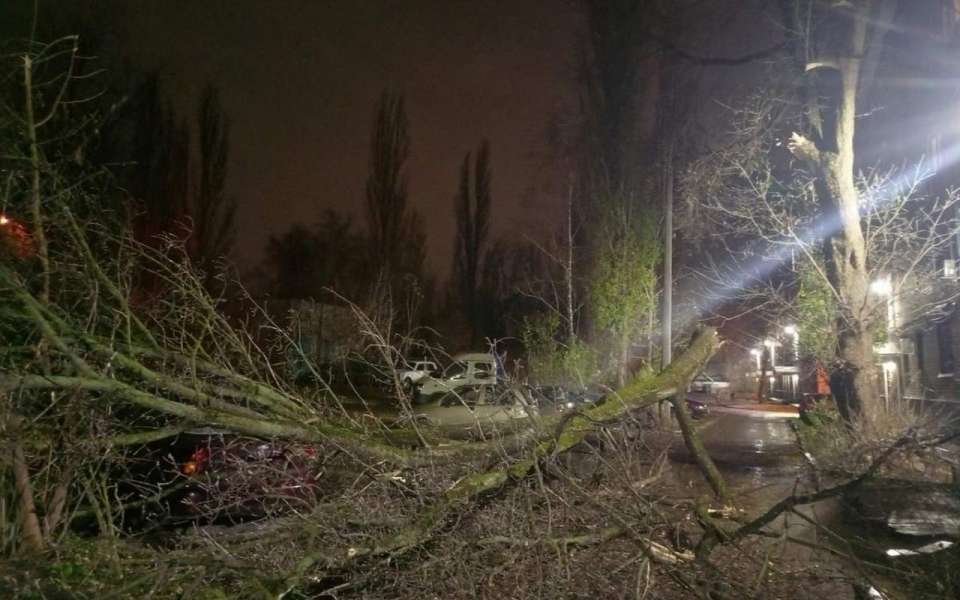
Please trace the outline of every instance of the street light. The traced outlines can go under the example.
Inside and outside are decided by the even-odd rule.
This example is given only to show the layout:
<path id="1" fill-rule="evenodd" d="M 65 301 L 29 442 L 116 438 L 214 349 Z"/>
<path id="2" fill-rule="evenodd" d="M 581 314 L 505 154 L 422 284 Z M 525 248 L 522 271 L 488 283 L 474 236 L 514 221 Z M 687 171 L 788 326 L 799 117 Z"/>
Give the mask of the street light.
<path id="1" fill-rule="evenodd" d="M 882 365 L 885 407 L 889 409 L 890 397 L 892 389 L 890 383 L 891 378 L 896 375 L 897 367 L 897 363 L 894 361 L 884 361 Z"/>
<path id="2" fill-rule="evenodd" d="M 890 276 L 888 275 L 871 282 L 870 287 L 870 291 L 875 294 L 886 298 L 886 330 L 888 335 L 897 327 L 898 313 L 898 304 L 897 299 L 893 297 L 893 289 Z M 888 340 L 887 344 L 891 344 Z"/>
<path id="3" fill-rule="evenodd" d="M 773 340 L 768 338 L 764 340 L 763 344 L 768 348 L 769 352 L 769 364 L 770 368 L 774 368 L 776 364 L 776 353 L 775 348 L 778 344 Z"/>
<path id="4" fill-rule="evenodd" d="M 889 296 L 893 293 L 891 279 L 887 276 L 873 281 L 870 285 L 871 292 L 883 296 Z"/>
<path id="5" fill-rule="evenodd" d="M 784 327 L 784 333 L 792 337 L 792 346 L 794 365 L 799 359 L 799 332 L 796 325 L 791 324 Z"/>

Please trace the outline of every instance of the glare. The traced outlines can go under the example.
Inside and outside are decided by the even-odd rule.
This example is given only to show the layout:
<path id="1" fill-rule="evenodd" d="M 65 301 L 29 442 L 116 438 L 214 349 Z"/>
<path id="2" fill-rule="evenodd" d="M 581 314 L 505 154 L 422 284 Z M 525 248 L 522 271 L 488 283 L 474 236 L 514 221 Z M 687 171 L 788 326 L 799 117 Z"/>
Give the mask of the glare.
<path id="1" fill-rule="evenodd" d="M 0 215 L 0 225 L 4 225 L 8 224 L 9 220 L 6 216 L 2 215 Z"/>
<path id="2" fill-rule="evenodd" d="M 798 331 L 795 325 L 788 325 L 784 327 L 784 332 L 788 335 L 796 335 Z"/>
<path id="3" fill-rule="evenodd" d="M 884 278 L 873 281 L 870 285 L 870 289 L 873 293 L 884 296 L 888 296 L 892 294 L 892 285 L 889 277 Z"/>

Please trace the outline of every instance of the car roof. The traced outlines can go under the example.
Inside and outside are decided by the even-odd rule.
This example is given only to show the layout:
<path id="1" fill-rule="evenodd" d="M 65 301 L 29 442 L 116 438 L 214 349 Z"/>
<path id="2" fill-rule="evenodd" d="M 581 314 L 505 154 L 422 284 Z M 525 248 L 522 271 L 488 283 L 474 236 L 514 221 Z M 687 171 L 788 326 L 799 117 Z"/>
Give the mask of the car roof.
<path id="1" fill-rule="evenodd" d="M 454 356 L 453 360 L 457 362 L 474 361 L 494 362 L 495 360 L 494 355 L 487 353 L 462 353 Z"/>

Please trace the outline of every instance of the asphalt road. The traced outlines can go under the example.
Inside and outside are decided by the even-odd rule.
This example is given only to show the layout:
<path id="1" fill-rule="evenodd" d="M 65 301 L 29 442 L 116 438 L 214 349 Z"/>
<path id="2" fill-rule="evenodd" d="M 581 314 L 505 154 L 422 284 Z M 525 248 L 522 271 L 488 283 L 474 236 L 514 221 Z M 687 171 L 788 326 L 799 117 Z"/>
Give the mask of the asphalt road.
<path id="1" fill-rule="evenodd" d="M 790 418 L 759 413 L 751 415 L 745 411 L 729 412 L 714 410 L 709 421 L 700 428 L 700 434 L 703 442 L 711 456 L 717 464 L 735 467 L 773 467 L 778 466 L 791 467 L 796 465 L 800 459 L 795 435 L 790 425 Z M 676 460 L 687 461 L 691 458 L 682 441 L 678 441 L 670 455 Z"/>

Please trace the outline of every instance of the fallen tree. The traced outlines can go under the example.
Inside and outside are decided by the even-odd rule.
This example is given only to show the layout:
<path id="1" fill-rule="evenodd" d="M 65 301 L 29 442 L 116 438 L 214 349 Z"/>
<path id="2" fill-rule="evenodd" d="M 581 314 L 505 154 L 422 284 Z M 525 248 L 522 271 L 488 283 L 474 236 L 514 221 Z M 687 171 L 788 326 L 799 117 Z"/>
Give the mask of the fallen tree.
<path id="1" fill-rule="evenodd" d="M 396 427 L 347 415 L 329 389 L 300 389 L 289 384 L 281 363 L 241 325 L 225 316 L 219 299 L 208 291 L 209 275 L 196 273 L 175 239 L 158 246 L 137 243 L 102 209 L 104 188 L 81 177 L 76 185 L 64 185 L 70 157 L 57 155 L 43 127 L 59 109 L 57 100 L 39 110 L 28 138 L 12 148 L 23 151 L 23 161 L 3 159 L 10 172 L 10 219 L 19 219 L 18 245 L 0 266 L 0 552 L 18 558 L 56 547 L 66 573 L 80 565 L 94 582 L 100 562 L 116 597 L 185 597 L 201 591 L 215 597 L 333 596 L 350 589 L 362 596 L 446 596 L 484 584 L 487 595 L 552 597 L 621 592 L 624 569 L 636 567 L 636 597 L 643 597 L 657 573 L 664 575 L 663 597 L 758 597 L 761 585 L 772 596 L 789 596 L 768 582 L 775 573 L 759 545 L 745 562 L 763 564 L 756 576 L 742 577 L 712 557 L 724 551 L 747 555 L 752 549 L 734 542 L 776 535 L 769 525 L 796 506 L 834 495 L 873 475 L 875 467 L 848 486 L 788 497 L 737 528 L 728 528 L 705 503 L 676 498 L 661 488 L 666 452 L 645 448 L 642 436 L 621 426 L 652 405 L 672 398 L 683 436 L 718 499 L 727 508 L 730 495 L 690 421 L 681 394 L 719 345 L 715 330 L 703 329 L 666 371 L 644 375 L 581 411 L 531 419 L 517 434 L 478 441 L 451 440 L 443 431 L 412 424 Z M 209 526 L 178 537 L 158 552 L 122 534 L 123 514 L 156 505 L 176 487 L 149 488 L 139 496 L 121 496 L 116 485 L 128 453 L 207 424 L 255 438 L 312 444 L 335 458 L 321 465 L 349 480 L 342 486 L 325 471 L 323 496 L 315 506 L 220 532 Z M 575 477 L 558 459 L 576 449 L 594 458 L 586 478 Z M 138 284 L 147 275 L 162 292 L 144 296 Z M 0 562 L 0 596 L 11 576 Z M 93 519 L 81 537 L 71 524 Z M 14 565 L 29 575 L 41 561 Z M 528 578 L 497 582 L 502 573 Z M 274 323 L 279 344 L 290 342 Z M 73 589 L 71 580 L 53 590 Z"/>
<path id="2" fill-rule="evenodd" d="M 111 236 L 96 222 L 80 224 L 68 206 L 61 205 L 52 213 L 70 232 L 47 264 L 65 267 L 37 292 L 31 283 L 32 264 L 0 265 L 3 327 L 16 335 L 16 343 L 6 348 L 0 390 L 10 401 L 4 423 L 17 451 L 45 452 L 65 443 L 76 446 L 77 440 L 56 439 L 58 413 L 34 412 L 43 396 L 67 406 L 70 413 L 97 427 L 96 447 L 103 449 L 152 441 L 198 426 L 209 425 L 252 436 L 331 444 L 362 461 L 377 460 L 402 469 L 497 455 L 508 442 L 500 438 L 484 442 L 465 442 L 448 439 L 434 431 L 427 438 L 336 422 L 327 397 L 302 398 L 286 386 L 265 353 L 218 312 L 216 304 L 189 265 L 121 236 Z M 452 508 L 526 477 L 540 460 L 567 451 L 603 426 L 679 393 L 718 346 L 715 331 L 703 330 L 686 353 L 663 373 L 646 375 L 580 413 L 535 420 L 512 441 L 515 462 L 479 473 L 465 475 L 410 526 L 370 547 L 357 549 L 348 559 L 397 551 L 423 541 Z M 167 286 L 166 298 L 140 312 L 131 298 L 132 286 L 123 288 L 117 282 L 130 281 L 131 260 L 104 260 L 91 249 L 90 234 L 113 241 L 115 252 L 139 259 Z M 17 490 L 22 506 L 29 508 L 34 492 L 28 476 L 22 471 Z M 32 526 L 23 531 L 35 549 L 42 547 Z M 80 257 L 81 271 L 61 258 Z M 16 463 L 22 467 L 32 461 L 22 458 Z M 410 439 L 418 440 L 420 447 L 410 447 Z M 103 458 L 94 450 L 90 460 Z M 304 566 L 318 559 L 307 557 Z"/>

